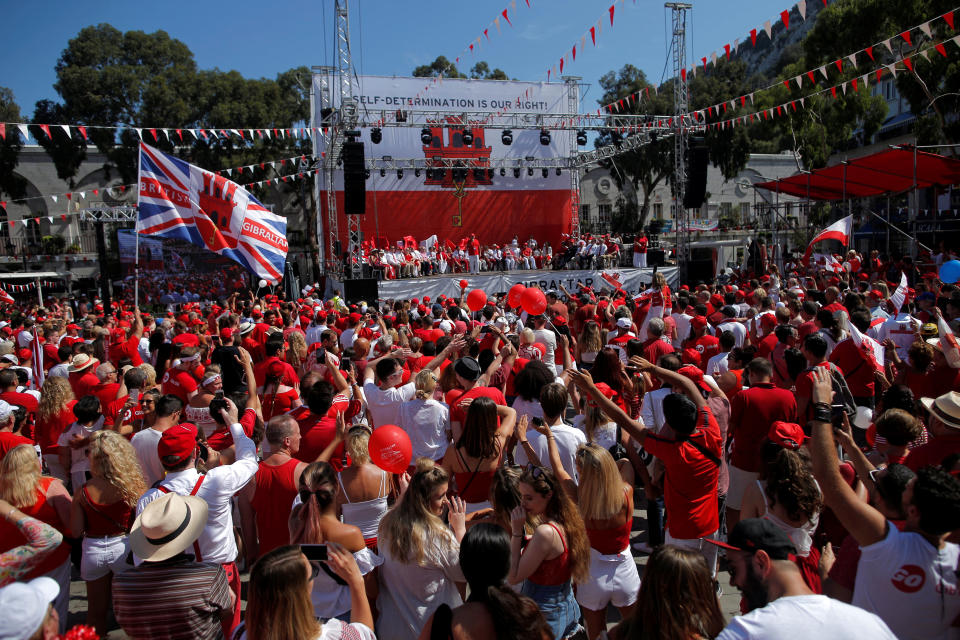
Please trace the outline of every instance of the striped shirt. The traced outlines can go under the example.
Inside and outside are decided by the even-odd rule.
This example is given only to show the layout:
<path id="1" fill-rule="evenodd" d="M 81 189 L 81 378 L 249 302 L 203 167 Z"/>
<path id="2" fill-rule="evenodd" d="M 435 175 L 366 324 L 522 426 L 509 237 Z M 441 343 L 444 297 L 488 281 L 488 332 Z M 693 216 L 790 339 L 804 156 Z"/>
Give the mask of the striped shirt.
<path id="1" fill-rule="evenodd" d="M 128 636 L 135 640 L 201 640 L 222 637 L 220 618 L 222 612 L 231 610 L 231 595 L 225 571 L 220 564 L 195 562 L 191 556 L 181 554 L 167 560 L 154 563 L 146 562 L 137 567 L 113 576 L 113 604 L 116 619 Z"/>

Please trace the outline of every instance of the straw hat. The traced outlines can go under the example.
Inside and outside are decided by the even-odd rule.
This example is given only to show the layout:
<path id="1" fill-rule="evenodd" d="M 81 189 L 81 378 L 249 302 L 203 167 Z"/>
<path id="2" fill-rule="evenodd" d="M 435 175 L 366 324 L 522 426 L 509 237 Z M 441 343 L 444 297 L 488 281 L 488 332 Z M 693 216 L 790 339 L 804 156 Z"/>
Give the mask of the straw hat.
<path id="1" fill-rule="evenodd" d="M 946 426 L 956 429 L 960 429 L 960 392 L 951 391 L 936 398 L 921 398 L 921 402 L 926 409 Z"/>
<path id="2" fill-rule="evenodd" d="M 190 547 L 206 526 L 209 507 L 204 499 L 194 496 L 185 496 L 175 493 L 168 493 L 148 504 L 135 521 L 129 536 L 130 546 L 135 555 L 146 561 L 161 561 L 174 556 Z"/>
<path id="3" fill-rule="evenodd" d="M 67 370 L 72 373 L 81 371 L 90 367 L 98 363 L 96 359 L 87 354 L 81 353 L 74 356 Z"/>

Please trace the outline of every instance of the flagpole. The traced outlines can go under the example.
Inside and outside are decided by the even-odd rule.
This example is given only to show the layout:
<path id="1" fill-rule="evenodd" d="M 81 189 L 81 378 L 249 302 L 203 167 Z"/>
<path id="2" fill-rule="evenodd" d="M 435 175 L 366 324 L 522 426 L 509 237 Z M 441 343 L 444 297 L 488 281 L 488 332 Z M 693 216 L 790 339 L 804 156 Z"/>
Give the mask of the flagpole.
<path id="1" fill-rule="evenodd" d="M 139 262 L 140 258 L 139 249 L 139 224 L 140 220 L 139 215 L 139 206 L 138 206 L 135 224 L 135 259 L 134 302 L 134 307 L 139 308 Z M 138 158 L 138 191 L 141 180 L 142 160 L 142 150 L 139 151 Z M 139 202 L 139 194 L 138 199 Z"/>

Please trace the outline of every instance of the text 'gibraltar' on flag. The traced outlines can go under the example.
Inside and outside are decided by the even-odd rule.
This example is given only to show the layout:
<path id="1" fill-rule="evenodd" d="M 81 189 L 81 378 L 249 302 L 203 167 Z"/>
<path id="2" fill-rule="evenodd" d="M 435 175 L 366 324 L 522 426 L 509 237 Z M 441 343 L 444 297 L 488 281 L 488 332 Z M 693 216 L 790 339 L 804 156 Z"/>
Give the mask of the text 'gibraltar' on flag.
<path id="1" fill-rule="evenodd" d="M 140 144 L 138 215 L 137 229 L 140 234 L 166 237 L 183 240 L 234 260 L 272 285 L 282 280 L 288 247 L 286 236 L 286 219 L 270 212 L 251 194 L 238 184 L 145 144 Z"/>

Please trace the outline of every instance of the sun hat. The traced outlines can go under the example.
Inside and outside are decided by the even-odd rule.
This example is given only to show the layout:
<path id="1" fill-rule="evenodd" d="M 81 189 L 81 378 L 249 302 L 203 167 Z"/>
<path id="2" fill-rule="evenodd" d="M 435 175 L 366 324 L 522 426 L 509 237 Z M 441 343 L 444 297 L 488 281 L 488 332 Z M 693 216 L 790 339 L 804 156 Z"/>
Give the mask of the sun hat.
<path id="1" fill-rule="evenodd" d="M 952 428 L 960 429 L 960 392 L 954 391 L 950 391 L 936 398 L 930 398 L 924 397 L 920 399 L 922 406 L 945 425 Z"/>
<path id="2" fill-rule="evenodd" d="M 167 493 L 148 504 L 136 519 L 129 535 L 130 546 L 134 554 L 143 560 L 156 562 L 168 559 L 189 548 L 200 535 L 206 526 L 209 508 L 205 500 L 196 496 L 186 496 L 175 493 Z"/>
<path id="3" fill-rule="evenodd" d="M 0 640 L 26 640 L 36 634 L 45 620 L 50 604 L 56 599 L 60 592 L 59 584 L 53 579 L 46 577 L 39 577 L 27 582 L 13 582 L 0 589 L 0 610 L 3 614 L 0 618 Z"/>
<path id="4" fill-rule="evenodd" d="M 68 372 L 72 373 L 84 370 L 98 363 L 96 359 L 87 354 L 79 353 L 74 356 L 68 368 Z"/>

